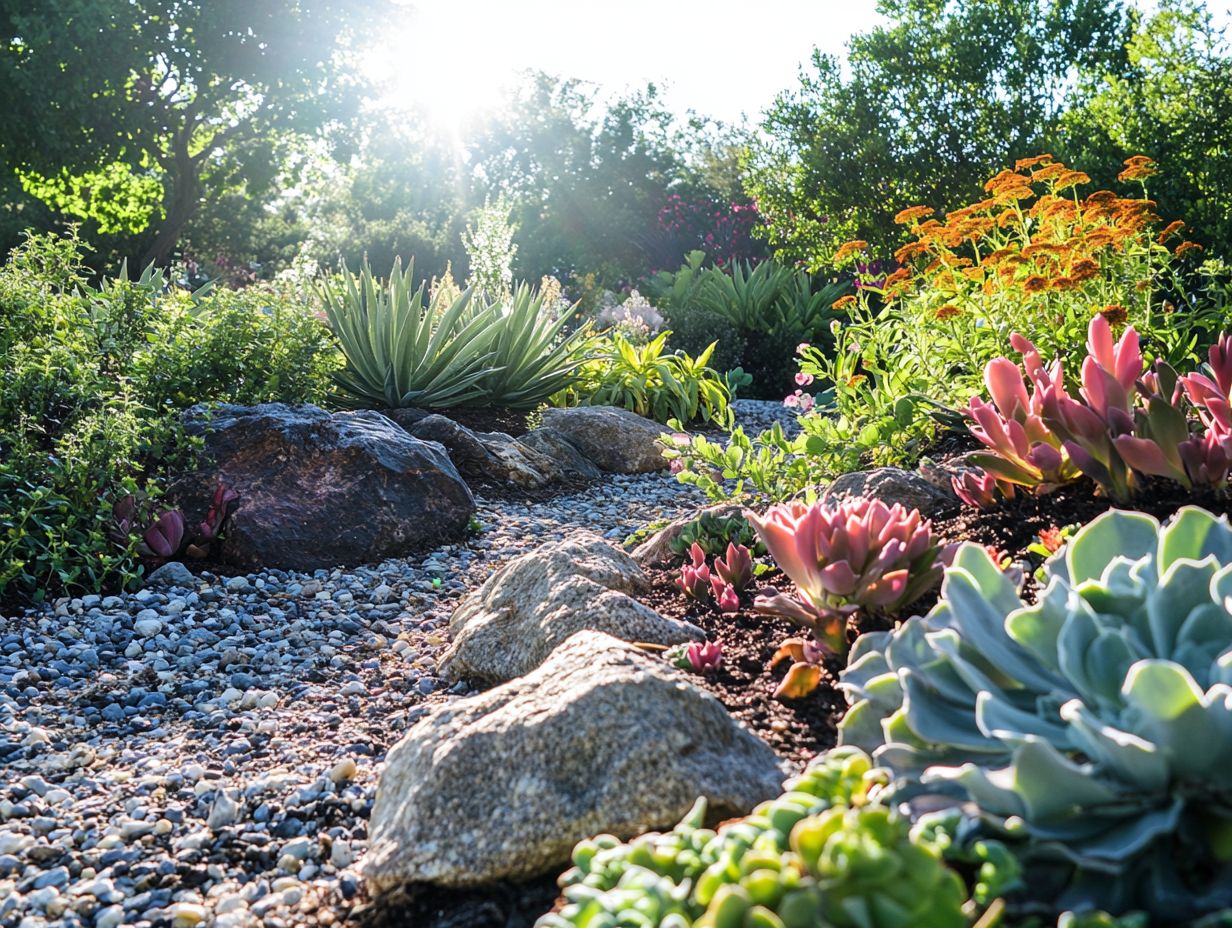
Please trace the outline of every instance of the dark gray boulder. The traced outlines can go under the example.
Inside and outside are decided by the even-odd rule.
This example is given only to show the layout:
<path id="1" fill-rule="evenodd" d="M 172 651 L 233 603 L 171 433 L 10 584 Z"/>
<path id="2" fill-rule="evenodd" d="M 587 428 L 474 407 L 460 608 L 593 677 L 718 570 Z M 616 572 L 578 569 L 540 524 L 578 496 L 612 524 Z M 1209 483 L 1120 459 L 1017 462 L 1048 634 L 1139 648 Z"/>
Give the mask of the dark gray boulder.
<path id="1" fill-rule="evenodd" d="M 415 438 L 374 410 L 331 414 L 318 407 L 265 404 L 257 406 L 193 407 L 184 414 L 185 430 L 205 440 L 198 472 L 176 483 L 171 497 L 189 512 L 204 512 L 214 486 L 221 481 L 239 492 L 221 547 L 223 559 L 239 566 L 306 570 L 379 561 L 463 537 L 475 505 L 470 491 L 440 445 Z"/>

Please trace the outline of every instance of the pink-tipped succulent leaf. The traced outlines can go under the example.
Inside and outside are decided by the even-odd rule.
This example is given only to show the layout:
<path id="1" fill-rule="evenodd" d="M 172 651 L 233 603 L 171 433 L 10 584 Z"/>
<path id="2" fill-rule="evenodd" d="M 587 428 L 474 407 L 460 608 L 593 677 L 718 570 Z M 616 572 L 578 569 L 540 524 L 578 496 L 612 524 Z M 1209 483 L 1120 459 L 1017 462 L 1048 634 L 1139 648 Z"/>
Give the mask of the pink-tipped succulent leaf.
<path id="1" fill-rule="evenodd" d="M 754 577 L 754 568 L 752 556 L 750 551 L 745 545 L 737 545 L 729 542 L 726 551 L 726 558 L 716 558 L 714 562 L 714 572 L 724 583 L 729 585 L 739 592 L 745 590 L 752 584 Z"/>
<path id="2" fill-rule="evenodd" d="M 951 476 L 951 485 L 956 496 L 963 502 L 972 507 L 983 509 L 990 508 L 998 503 L 1001 495 L 996 477 L 987 471 L 965 471 L 960 475 Z"/>

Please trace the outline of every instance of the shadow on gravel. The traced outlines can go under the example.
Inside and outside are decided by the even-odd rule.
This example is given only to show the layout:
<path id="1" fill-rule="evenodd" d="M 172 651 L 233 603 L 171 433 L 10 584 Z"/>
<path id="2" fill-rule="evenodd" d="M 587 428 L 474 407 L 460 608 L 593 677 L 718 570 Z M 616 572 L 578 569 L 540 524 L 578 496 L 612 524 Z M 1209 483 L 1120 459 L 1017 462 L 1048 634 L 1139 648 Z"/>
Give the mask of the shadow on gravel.
<path id="1" fill-rule="evenodd" d="M 522 884 L 507 883 L 467 890 L 448 890 L 432 887 L 412 887 L 384 895 L 355 914 L 354 923 L 361 928 L 531 928 L 538 917 L 550 911 L 559 895 L 554 875 Z"/>

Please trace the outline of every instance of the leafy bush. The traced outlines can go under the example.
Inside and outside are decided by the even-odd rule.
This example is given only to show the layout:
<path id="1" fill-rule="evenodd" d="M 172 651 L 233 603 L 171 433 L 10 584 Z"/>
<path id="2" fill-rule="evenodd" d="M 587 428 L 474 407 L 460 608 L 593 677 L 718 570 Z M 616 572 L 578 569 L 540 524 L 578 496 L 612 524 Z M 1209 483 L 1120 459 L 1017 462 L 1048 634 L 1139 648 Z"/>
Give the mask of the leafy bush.
<path id="1" fill-rule="evenodd" d="M 332 391 L 332 374 L 341 364 L 336 345 L 323 319 L 277 290 L 259 284 L 239 290 L 216 290 L 196 301 L 181 293 L 167 294 L 150 303 L 156 310 L 148 321 L 144 338 L 131 357 L 129 373 L 135 389 L 150 406 L 183 408 L 206 401 L 253 405 L 267 402 L 324 403 Z"/>
<path id="2" fill-rule="evenodd" d="M 1164 527 L 1145 514 L 1112 510 L 1081 529 L 1043 569 L 1046 585 L 1034 604 L 1026 604 L 982 547 L 964 544 L 946 575 L 940 603 L 924 618 L 912 618 L 892 632 L 865 635 L 857 642 L 842 681 L 853 706 L 841 724 L 841 742 L 862 747 L 903 780 L 909 792 L 950 792 L 978 807 L 979 818 L 1012 838 L 1026 863 L 1034 901 L 1075 908 L 1104 907 L 1117 914 L 1138 906 L 1167 921 L 1184 921 L 1232 904 L 1232 538 L 1232 526 L 1199 508 L 1184 508 Z"/>
<path id="3" fill-rule="evenodd" d="M 819 757 L 803 775 L 787 783 L 782 797 L 759 805 L 748 817 L 725 824 L 717 832 L 703 827 L 706 807 L 703 799 L 672 832 L 646 834 L 625 844 L 608 835 L 579 843 L 574 852 L 574 867 L 562 876 L 563 910 L 540 918 L 536 928 L 593 928 L 622 925 L 644 928 L 904 928 L 924 926 L 967 926 L 973 907 L 961 878 L 943 862 L 940 851 L 903 817 L 876 800 L 884 777 L 861 751 L 837 749 Z"/>
<path id="4" fill-rule="evenodd" d="M 263 291 L 190 295 L 169 287 L 159 273 L 148 271 L 134 282 L 125 273 L 94 288 L 86 280 L 81 261 L 83 245 L 73 237 L 35 236 L 14 251 L 0 271 L 0 483 L 0 596 L 34 598 L 127 585 L 140 575 L 140 519 L 120 531 L 112 508 L 127 497 L 157 501 L 163 476 L 187 464 L 193 446 L 179 428 L 179 408 L 198 401 L 308 400 L 322 395 L 333 349 L 323 326 L 304 311 L 277 304 L 266 314 L 272 298 Z"/>
<path id="5" fill-rule="evenodd" d="M 666 330 L 644 345 L 635 345 L 617 330 L 593 340 L 589 359 L 578 368 L 576 384 L 552 399 L 556 405 L 615 405 L 663 423 L 673 420 L 686 423 L 698 420 L 729 427 L 734 417 L 729 405 L 730 393 L 726 381 L 707 365 L 714 347 L 713 343 L 695 358 L 681 352 L 666 353 L 666 345 L 671 332 Z"/>
<path id="6" fill-rule="evenodd" d="M 378 281 L 365 261 L 358 277 L 345 270 L 339 286 L 322 288 L 326 314 L 346 357 L 346 367 L 335 375 L 343 394 L 342 401 L 354 406 L 384 408 L 413 406 L 432 407 L 496 405 L 530 410 L 570 384 L 580 361 L 576 349 L 586 333 L 583 328 L 568 336 L 562 334 L 570 313 L 554 320 L 542 311 L 542 298 L 522 284 L 509 299 L 480 300 L 468 289 L 448 302 L 449 292 L 440 288 L 430 301 L 425 301 L 425 284 L 412 291 L 413 264 L 404 272 L 396 260 L 388 282 Z"/>
<path id="7" fill-rule="evenodd" d="M 740 366 L 753 377 L 753 395 L 782 397 L 796 369 L 792 353 L 800 342 L 812 342 L 824 347 L 830 344 L 829 325 L 837 317 L 831 305 L 845 293 L 845 286 L 829 283 L 817 288 L 811 275 L 768 260 L 754 266 L 734 261 L 727 269 L 704 266 L 705 254 L 697 250 L 689 254 L 684 265 L 674 273 L 662 272 L 648 281 L 647 290 L 686 350 L 698 351 L 718 335 L 723 369 Z"/>

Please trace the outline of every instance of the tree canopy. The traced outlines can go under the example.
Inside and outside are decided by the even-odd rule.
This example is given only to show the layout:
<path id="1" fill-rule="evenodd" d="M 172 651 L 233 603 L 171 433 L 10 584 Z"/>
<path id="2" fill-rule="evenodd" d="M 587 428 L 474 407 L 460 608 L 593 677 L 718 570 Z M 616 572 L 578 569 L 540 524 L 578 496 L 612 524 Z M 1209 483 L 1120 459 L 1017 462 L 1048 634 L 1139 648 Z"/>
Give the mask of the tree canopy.
<path id="1" fill-rule="evenodd" d="M 0 1 L 0 120 L 30 129 L 0 137 L 0 159 L 21 176 L 26 189 L 70 215 L 98 220 L 103 231 L 148 229 L 143 259 L 163 261 L 202 202 L 242 183 L 256 196 L 268 188 L 282 161 L 278 153 L 292 135 L 318 131 L 355 113 L 363 90 L 354 72 L 338 66 L 356 41 L 355 23 L 373 23 L 383 10 L 379 0 L 116 0 L 56 0 L 32 5 L 21 0 Z"/>

